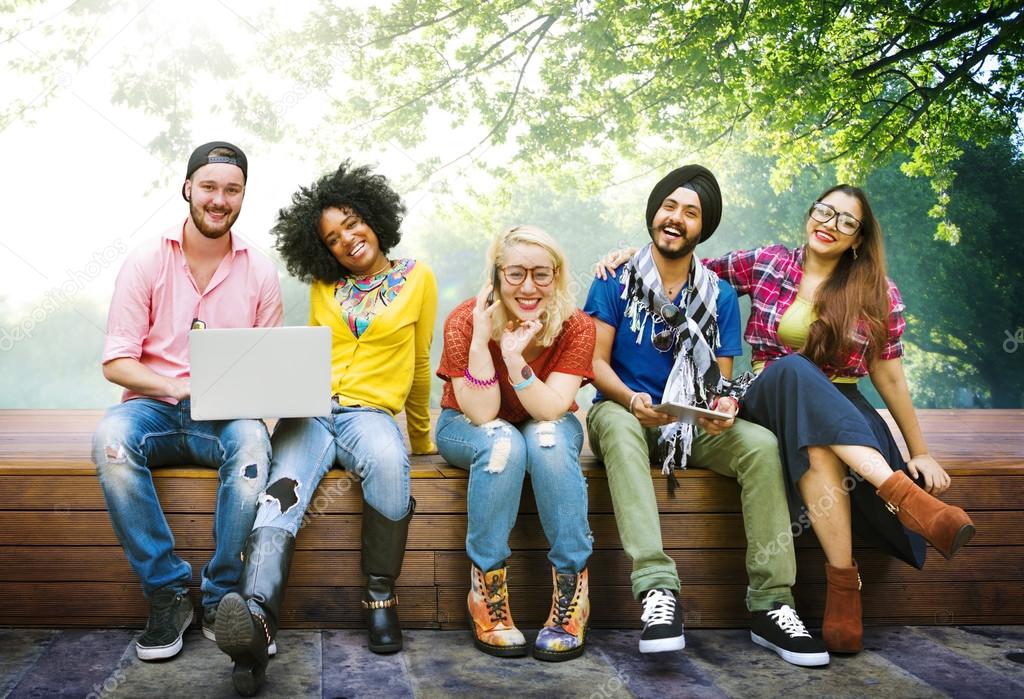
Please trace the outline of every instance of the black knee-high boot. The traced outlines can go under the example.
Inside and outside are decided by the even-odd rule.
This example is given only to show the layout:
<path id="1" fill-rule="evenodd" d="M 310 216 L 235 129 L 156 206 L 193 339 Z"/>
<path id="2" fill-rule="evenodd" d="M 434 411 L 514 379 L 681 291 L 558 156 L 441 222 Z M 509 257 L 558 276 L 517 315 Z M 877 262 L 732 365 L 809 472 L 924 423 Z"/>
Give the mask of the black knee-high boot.
<path id="1" fill-rule="evenodd" d="M 410 498 L 407 514 L 398 521 L 388 519 L 364 501 L 363 506 L 361 567 L 368 580 L 362 603 L 368 617 L 369 649 L 377 653 L 395 652 L 402 649 L 402 634 L 398 618 L 395 582 L 400 573 L 404 556 L 409 524 L 415 510 L 415 500 Z"/>
<path id="2" fill-rule="evenodd" d="M 247 539 L 244 556 L 244 568 L 240 584 L 241 593 L 228 593 L 218 604 L 216 619 L 216 636 L 218 645 L 235 663 L 232 678 L 235 689 L 241 696 L 254 696 L 263 683 L 269 659 L 268 649 L 277 632 L 284 592 L 294 548 L 294 536 L 286 530 L 274 527 L 262 527 L 254 530 Z"/>

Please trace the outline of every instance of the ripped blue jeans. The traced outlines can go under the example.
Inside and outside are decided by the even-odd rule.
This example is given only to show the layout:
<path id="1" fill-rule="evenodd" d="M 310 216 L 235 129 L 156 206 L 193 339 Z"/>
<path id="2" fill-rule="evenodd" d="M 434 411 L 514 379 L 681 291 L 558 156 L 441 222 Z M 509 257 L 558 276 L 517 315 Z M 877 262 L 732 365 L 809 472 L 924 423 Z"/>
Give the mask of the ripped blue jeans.
<path id="1" fill-rule="evenodd" d="M 280 419 L 272 436 L 273 456 L 267 488 L 261 498 L 253 528 L 270 526 L 288 530 L 294 537 L 306 520 L 307 507 L 313 506 L 312 516 L 319 514 L 351 487 L 351 480 L 340 479 L 314 497 L 319 483 L 332 467 L 338 466 L 359 476 L 364 501 L 387 518 L 396 521 L 408 514 L 410 495 L 410 469 L 408 453 L 400 429 L 389 414 L 374 408 L 339 406 L 336 402 L 329 417 Z"/>
<path id="2" fill-rule="evenodd" d="M 223 595 L 237 588 L 242 568 L 240 555 L 256 514 L 258 497 L 267 482 L 270 460 L 270 439 L 264 422 L 254 419 L 195 421 L 191 420 L 189 399 L 174 405 L 150 398 L 136 398 L 110 408 L 100 422 L 93 436 L 92 455 L 114 530 L 148 598 L 161 587 L 187 592 L 192 576 L 191 565 L 175 553 L 173 535 L 161 507 L 153 481 L 152 468 L 160 466 L 204 466 L 218 469 L 219 480 L 213 526 L 215 550 L 211 559 L 202 569 L 203 605 L 215 605 Z"/>
<path id="3" fill-rule="evenodd" d="M 511 554 L 508 540 L 518 514 L 524 477 L 529 473 L 541 523 L 550 546 L 549 561 L 559 573 L 577 573 L 584 569 L 592 551 L 592 540 L 588 520 L 588 499 L 586 482 L 581 470 L 579 457 L 583 441 L 583 429 L 578 419 L 571 412 L 554 421 L 525 421 L 517 425 L 497 419 L 480 426 L 474 425 L 461 412 L 445 408 L 437 421 L 436 442 L 440 453 L 451 465 L 469 470 L 467 552 L 472 562 L 485 572 L 501 567 Z"/>

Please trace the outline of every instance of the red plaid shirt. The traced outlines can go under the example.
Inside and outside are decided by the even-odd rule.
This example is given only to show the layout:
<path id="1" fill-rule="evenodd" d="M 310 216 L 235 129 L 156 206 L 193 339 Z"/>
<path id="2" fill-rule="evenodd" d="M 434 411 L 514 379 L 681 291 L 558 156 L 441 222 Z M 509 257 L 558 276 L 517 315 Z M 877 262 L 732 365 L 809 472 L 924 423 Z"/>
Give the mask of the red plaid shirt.
<path id="1" fill-rule="evenodd" d="M 779 340 L 778 329 L 781 318 L 795 300 L 802 276 L 803 247 L 791 250 L 779 244 L 752 250 L 735 251 L 718 258 L 703 260 L 706 266 L 734 287 L 739 295 L 749 294 L 751 298 L 751 313 L 744 336 L 752 348 L 753 362 L 763 361 L 766 365 L 794 351 Z M 896 285 L 890 279 L 888 285 L 890 308 L 888 328 L 888 341 L 878 354 L 878 358 L 886 360 L 903 356 L 901 337 L 906 324 L 903 314 L 905 307 Z M 861 324 L 853 332 L 854 345 L 848 362 L 842 367 L 825 366 L 822 370 L 831 377 L 861 378 L 868 373 L 867 356 L 869 340 Z"/>

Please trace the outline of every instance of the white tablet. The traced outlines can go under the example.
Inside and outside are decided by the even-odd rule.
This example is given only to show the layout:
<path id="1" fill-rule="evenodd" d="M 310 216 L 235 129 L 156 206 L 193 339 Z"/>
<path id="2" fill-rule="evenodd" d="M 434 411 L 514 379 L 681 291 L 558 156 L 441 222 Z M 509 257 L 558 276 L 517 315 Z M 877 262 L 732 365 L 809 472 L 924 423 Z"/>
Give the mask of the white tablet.
<path id="1" fill-rule="evenodd" d="M 652 406 L 653 410 L 669 414 L 676 416 L 678 421 L 690 424 L 696 424 L 697 417 L 702 417 L 711 419 L 728 420 L 734 416 L 726 413 L 668 402 Z"/>

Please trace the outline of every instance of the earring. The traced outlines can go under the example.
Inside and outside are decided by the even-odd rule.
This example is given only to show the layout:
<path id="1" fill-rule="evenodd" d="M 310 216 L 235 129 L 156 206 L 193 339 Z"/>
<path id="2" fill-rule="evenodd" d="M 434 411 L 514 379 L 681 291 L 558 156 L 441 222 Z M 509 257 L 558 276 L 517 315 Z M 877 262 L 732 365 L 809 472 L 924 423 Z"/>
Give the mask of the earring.
<path id="1" fill-rule="evenodd" d="M 858 248 L 854 247 L 852 249 L 853 254 L 853 258 L 856 260 L 858 256 L 857 253 L 857 249 Z"/>

